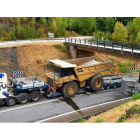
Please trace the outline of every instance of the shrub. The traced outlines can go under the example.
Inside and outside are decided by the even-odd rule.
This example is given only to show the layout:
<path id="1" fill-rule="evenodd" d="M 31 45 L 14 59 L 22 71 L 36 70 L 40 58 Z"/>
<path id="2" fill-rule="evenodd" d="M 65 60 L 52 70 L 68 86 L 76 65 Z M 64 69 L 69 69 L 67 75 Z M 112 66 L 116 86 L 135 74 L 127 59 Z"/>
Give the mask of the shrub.
<path id="1" fill-rule="evenodd" d="M 80 119 L 76 122 L 81 123 L 85 121 L 86 120 L 82 118 Z"/>
<path id="2" fill-rule="evenodd" d="M 123 67 L 124 67 L 124 64 L 120 62 L 119 61 L 118 66 Z"/>
<path id="3" fill-rule="evenodd" d="M 140 72 L 140 69 L 137 69 L 137 72 Z"/>
<path id="4" fill-rule="evenodd" d="M 96 123 L 102 123 L 103 121 L 103 119 L 97 118 L 96 119 Z"/>
<path id="5" fill-rule="evenodd" d="M 108 58 L 112 61 L 114 61 L 114 58 Z"/>
<path id="6" fill-rule="evenodd" d="M 67 52 L 68 50 L 69 49 L 59 44 L 54 44 L 53 47 L 63 52 Z"/>
<path id="7" fill-rule="evenodd" d="M 120 68 L 121 72 L 124 73 L 128 72 L 128 68 L 123 66 L 123 67 Z"/>
<path id="8" fill-rule="evenodd" d="M 132 96 L 131 100 L 135 100 L 140 99 L 140 93 L 136 93 Z"/>
<path id="9" fill-rule="evenodd" d="M 117 122 L 125 122 L 126 118 L 126 115 L 125 114 L 123 115 L 119 118 Z"/>

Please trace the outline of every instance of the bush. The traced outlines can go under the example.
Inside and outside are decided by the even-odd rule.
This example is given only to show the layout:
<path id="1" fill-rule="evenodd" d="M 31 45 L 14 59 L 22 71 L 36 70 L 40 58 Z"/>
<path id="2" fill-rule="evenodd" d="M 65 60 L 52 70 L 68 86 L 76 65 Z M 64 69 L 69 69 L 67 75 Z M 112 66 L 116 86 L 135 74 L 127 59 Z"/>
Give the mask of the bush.
<path id="1" fill-rule="evenodd" d="M 112 61 L 114 61 L 114 58 L 108 58 Z"/>
<path id="2" fill-rule="evenodd" d="M 137 69 L 137 72 L 140 72 L 140 69 Z"/>
<path id="3" fill-rule="evenodd" d="M 123 67 L 120 68 L 121 72 L 124 73 L 128 72 L 128 68 L 123 66 Z"/>
<path id="4" fill-rule="evenodd" d="M 82 118 L 77 121 L 78 123 L 82 123 L 86 120 Z"/>
<path id="5" fill-rule="evenodd" d="M 136 93 L 132 96 L 131 100 L 135 100 L 140 99 L 140 93 Z"/>
<path id="6" fill-rule="evenodd" d="M 126 118 L 126 115 L 125 114 L 123 115 L 119 118 L 117 122 L 125 122 Z"/>
<path id="7" fill-rule="evenodd" d="M 63 52 L 67 52 L 68 50 L 69 49 L 63 46 L 58 44 L 54 44 L 53 47 Z"/>
<path id="8" fill-rule="evenodd" d="M 124 67 L 124 64 L 120 62 L 119 61 L 118 66 L 123 67 Z"/>
<path id="9" fill-rule="evenodd" d="M 102 123 L 103 121 L 103 119 L 97 118 L 96 119 L 96 123 Z"/>

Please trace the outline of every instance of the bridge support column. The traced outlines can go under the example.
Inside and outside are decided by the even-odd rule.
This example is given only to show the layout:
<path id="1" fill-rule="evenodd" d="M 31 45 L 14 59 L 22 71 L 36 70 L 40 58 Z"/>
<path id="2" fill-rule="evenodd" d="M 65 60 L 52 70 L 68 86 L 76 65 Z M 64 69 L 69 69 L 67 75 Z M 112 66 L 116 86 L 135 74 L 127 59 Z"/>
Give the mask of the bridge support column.
<path id="1" fill-rule="evenodd" d="M 70 53 L 73 59 L 76 59 L 77 57 L 77 50 L 75 46 L 70 46 Z"/>

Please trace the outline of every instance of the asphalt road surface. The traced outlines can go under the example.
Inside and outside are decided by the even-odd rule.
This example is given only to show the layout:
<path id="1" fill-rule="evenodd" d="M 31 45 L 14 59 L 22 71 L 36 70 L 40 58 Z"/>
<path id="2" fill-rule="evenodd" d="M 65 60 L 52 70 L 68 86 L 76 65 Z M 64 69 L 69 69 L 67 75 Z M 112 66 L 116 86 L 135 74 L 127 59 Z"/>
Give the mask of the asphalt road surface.
<path id="1" fill-rule="evenodd" d="M 34 103 L 30 102 L 28 104 L 22 105 L 16 105 L 13 107 L 0 106 L 0 122 L 36 122 L 42 120 L 59 115 L 73 111 L 88 107 L 99 104 L 103 103 L 120 99 L 129 97 L 120 93 L 119 92 L 119 88 L 116 89 L 106 90 L 98 92 L 94 92 L 89 95 L 83 94 L 79 94 L 75 97 L 71 99 L 61 100 L 58 99 L 60 98 L 53 98 L 49 99 L 44 98 L 39 102 Z"/>

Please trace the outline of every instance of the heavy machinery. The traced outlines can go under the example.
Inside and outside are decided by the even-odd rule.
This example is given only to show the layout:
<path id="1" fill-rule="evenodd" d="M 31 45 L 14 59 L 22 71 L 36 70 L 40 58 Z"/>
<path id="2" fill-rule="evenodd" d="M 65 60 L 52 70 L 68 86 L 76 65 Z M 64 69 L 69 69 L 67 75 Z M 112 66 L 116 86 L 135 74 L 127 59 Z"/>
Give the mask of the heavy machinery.
<path id="1" fill-rule="evenodd" d="M 56 59 L 52 60 L 46 60 L 47 64 L 47 71 L 50 71 L 46 73 L 47 80 L 47 84 L 49 84 L 52 88 L 52 94 L 54 94 L 54 95 L 58 93 L 58 91 L 62 91 L 63 95 L 68 98 L 72 98 L 73 97 L 77 94 L 79 89 L 84 88 L 87 86 L 91 86 L 89 87 L 94 91 L 100 91 L 103 86 L 103 78 L 97 74 L 99 74 L 99 73 L 112 67 L 113 67 L 113 62 L 111 61 L 105 62 L 101 62 L 95 61 L 94 57 L 87 57 L 83 58 L 73 59 L 63 61 L 63 60 Z"/>

